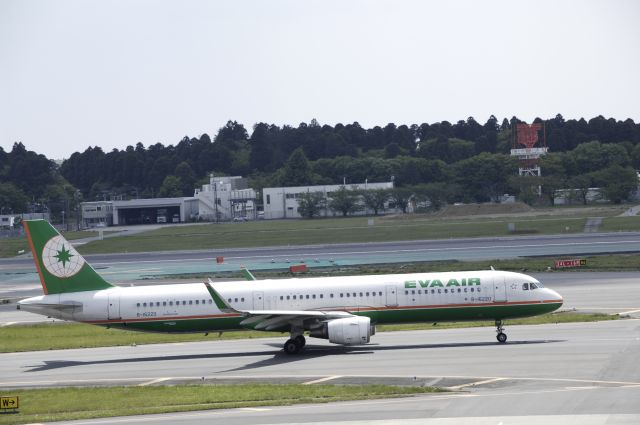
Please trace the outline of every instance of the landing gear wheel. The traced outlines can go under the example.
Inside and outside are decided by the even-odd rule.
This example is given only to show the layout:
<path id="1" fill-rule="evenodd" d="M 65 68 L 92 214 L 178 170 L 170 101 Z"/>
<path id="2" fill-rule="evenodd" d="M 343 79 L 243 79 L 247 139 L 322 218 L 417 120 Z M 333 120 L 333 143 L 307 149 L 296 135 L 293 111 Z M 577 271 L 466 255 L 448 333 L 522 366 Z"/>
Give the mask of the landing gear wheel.
<path id="1" fill-rule="evenodd" d="M 507 341 L 507 335 L 503 332 L 504 330 L 502 320 L 496 320 L 495 322 L 497 333 L 496 337 L 499 343 L 504 343 Z"/>
<path id="2" fill-rule="evenodd" d="M 284 350 L 286 354 L 291 354 L 289 355 L 297 354 L 301 351 L 302 347 L 295 339 L 290 339 L 285 342 L 284 346 Z"/>
<path id="3" fill-rule="evenodd" d="M 303 335 L 299 335 L 292 339 L 299 345 L 300 348 L 303 348 L 306 344 L 306 340 L 304 336 Z"/>

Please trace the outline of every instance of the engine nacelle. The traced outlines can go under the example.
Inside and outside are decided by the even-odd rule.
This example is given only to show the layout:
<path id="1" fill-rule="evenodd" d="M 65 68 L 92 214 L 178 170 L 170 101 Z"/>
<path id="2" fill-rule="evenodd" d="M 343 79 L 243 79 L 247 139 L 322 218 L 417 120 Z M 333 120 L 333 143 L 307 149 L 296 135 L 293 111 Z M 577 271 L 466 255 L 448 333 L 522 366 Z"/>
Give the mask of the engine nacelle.
<path id="1" fill-rule="evenodd" d="M 327 322 L 322 323 L 321 327 L 310 332 L 311 337 L 327 339 L 332 343 L 344 345 L 352 345 L 365 344 L 370 341 L 370 336 L 375 333 L 375 329 L 370 322 L 370 318 L 358 316 L 331 320 Z"/>

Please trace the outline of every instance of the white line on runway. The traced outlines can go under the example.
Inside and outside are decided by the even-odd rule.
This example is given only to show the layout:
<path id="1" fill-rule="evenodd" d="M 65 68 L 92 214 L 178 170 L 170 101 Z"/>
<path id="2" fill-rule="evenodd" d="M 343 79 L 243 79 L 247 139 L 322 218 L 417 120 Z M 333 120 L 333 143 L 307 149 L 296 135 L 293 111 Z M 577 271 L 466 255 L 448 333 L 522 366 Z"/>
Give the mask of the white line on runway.
<path id="1" fill-rule="evenodd" d="M 159 378 L 149 381 L 139 384 L 137 385 L 141 387 L 151 385 L 169 380 L 173 379 L 169 377 L 164 377 L 166 378 Z"/>
<path id="2" fill-rule="evenodd" d="M 626 311 L 617 313 L 617 314 L 622 315 L 632 314 L 635 313 L 640 312 L 640 309 L 635 309 L 637 310 Z"/>
<path id="3" fill-rule="evenodd" d="M 339 375 L 335 375 L 337 376 L 330 376 L 319 379 L 314 380 L 302 383 L 302 385 L 310 385 L 318 383 L 325 382 L 343 377 Z"/>
<path id="4" fill-rule="evenodd" d="M 468 383 L 455 386 L 447 387 L 447 389 L 452 390 L 457 390 L 468 387 L 480 385 L 501 381 L 507 379 L 505 378 L 494 378 L 490 379 L 485 380 Z"/>

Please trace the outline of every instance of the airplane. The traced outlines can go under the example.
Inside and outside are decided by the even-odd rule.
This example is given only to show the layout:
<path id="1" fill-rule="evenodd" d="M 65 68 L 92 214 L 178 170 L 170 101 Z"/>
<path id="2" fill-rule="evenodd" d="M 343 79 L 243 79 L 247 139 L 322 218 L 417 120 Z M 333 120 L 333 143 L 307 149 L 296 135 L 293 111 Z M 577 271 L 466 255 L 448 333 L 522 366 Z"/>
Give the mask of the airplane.
<path id="1" fill-rule="evenodd" d="M 305 333 L 310 337 L 325 339 L 340 345 L 360 345 L 369 343 L 377 324 L 485 320 L 495 321 L 498 343 L 505 343 L 507 339 L 503 324 L 505 319 L 532 316 L 552 312 L 564 304 L 561 295 L 526 274 L 494 270 L 455 272 L 257 280 L 248 272 L 247 281 L 213 282 L 125 287 L 112 285 L 97 273 L 65 238 L 45 220 L 24 220 L 24 227 L 45 295 L 28 298 L 18 302 L 18 309 L 60 319 L 128 330 L 175 333 L 202 333 L 249 329 L 289 333 L 290 337 L 284 344 L 284 353 L 295 354 L 301 352 L 306 344 Z"/>

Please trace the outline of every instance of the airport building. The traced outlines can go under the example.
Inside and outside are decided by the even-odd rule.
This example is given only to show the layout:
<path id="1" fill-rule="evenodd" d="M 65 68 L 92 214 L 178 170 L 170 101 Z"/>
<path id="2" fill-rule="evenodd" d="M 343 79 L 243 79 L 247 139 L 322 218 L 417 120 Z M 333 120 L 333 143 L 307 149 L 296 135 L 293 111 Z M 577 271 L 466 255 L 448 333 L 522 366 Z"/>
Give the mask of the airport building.
<path id="1" fill-rule="evenodd" d="M 299 200 L 300 196 L 305 193 L 322 193 L 326 201 L 328 201 L 331 197 L 331 193 L 340 190 L 340 188 L 345 187 L 349 190 L 360 190 L 393 189 L 393 182 L 370 183 L 366 182 L 361 184 L 339 185 L 323 185 L 311 186 L 263 188 L 264 219 L 271 219 L 296 218 L 302 218 L 298 212 Z M 325 206 L 322 210 L 321 215 L 326 217 L 338 215 L 329 208 L 325 201 Z M 354 214 L 360 215 L 364 215 L 371 212 L 364 209 Z"/>
<path id="2" fill-rule="evenodd" d="M 210 184 L 203 185 L 201 189 L 196 189 L 193 197 L 158 198 L 87 202 L 81 203 L 82 218 L 81 227 L 86 228 L 122 225 L 159 224 L 204 221 L 219 221 L 248 220 L 257 218 L 256 207 L 257 202 L 255 190 L 247 188 L 246 179 L 237 176 L 227 177 L 216 177 L 210 176 Z"/>

